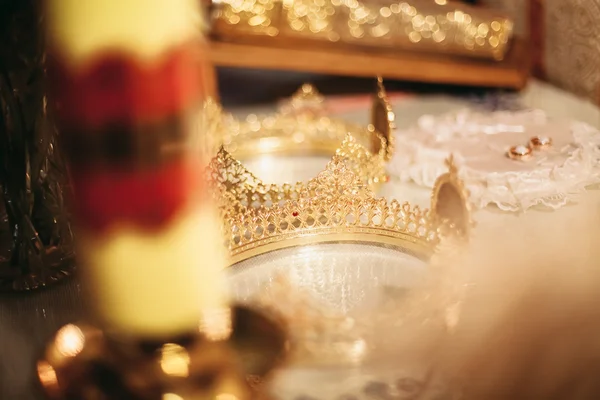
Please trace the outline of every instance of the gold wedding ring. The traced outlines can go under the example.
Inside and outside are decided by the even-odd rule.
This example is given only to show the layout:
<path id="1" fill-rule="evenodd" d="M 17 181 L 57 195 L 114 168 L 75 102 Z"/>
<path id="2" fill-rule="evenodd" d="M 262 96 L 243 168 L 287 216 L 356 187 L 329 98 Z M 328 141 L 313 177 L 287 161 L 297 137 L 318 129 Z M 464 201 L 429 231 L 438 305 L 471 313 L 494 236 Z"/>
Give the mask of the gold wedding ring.
<path id="1" fill-rule="evenodd" d="M 507 155 L 509 158 L 513 160 L 524 161 L 530 158 L 532 153 L 532 151 L 531 147 L 523 145 L 518 145 L 512 147 L 508 150 Z"/>
<path id="2" fill-rule="evenodd" d="M 544 150 L 552 146 L 552 140 L 550 137 L 542 136 L 535 136 L 530 139 L 530 145 L 533 149 L 538 150 Z"/>

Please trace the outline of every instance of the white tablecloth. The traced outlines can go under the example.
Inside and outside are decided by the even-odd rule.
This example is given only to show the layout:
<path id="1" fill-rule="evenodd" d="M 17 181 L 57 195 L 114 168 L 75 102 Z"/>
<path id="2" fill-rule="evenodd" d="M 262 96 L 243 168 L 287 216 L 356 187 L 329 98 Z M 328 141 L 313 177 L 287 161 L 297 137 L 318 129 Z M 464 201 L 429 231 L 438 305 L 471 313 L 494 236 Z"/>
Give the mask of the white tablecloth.
<path id="1" fill-rule="evenodd" d="M 40 353 L 43 344 L 56 329 L 65 323 L 75 321 L 85 315 L 81 302 L 79 282 L 72 280 L 64 284 L 37 293 L 9 296 L 0 299 L 0 398 L 20 400 L 36 399 L 40 398 L 34 383 L 34 360 Z M 534 81 L 518 98 L 526 106 L 544 109 L 551 115 L 581 120 L 595 126 L 600 126 L 600 111 L 592 105 L 577 99 L 561 91 Z M 478 224 L 475 235 L 485 235 L 491 232 L 498 234 L 516 229 L 534 229 L 542 221 L 546 224 L 553 221 L 558 225 L 566 225 L 577 208 L 576 204 L 551 213 L 533 210 L 521 215 L 503 213 L 491 208 L 479 211 L 474 217 Z M 439 114 L 472 105 L 472 99 L 451 97 L 444 95 L 426 95 L 401 98 L 394 103 L 398 126 L 407 127 L 423 114 Z M 429 191 L 412 185 L 398 184 L 392 182 L 382 191 L 385 195 L 425 206 L 429 204 Z M 367 121 L 369 114 L 366 101 L 361 109 L 346 110 L 341 117 L 362 123 Z M 316 170 L 304 167 L 293 172 L 280 166 L 277 170 L 284 170 L 286 175 L 302 178 L 302 174 L 310 176 L 326 162 L 321 159 L 314 159 Z M 231 110 L 238 115 L 273 111 L 274 105 Z M 600 202 L 600 191 L 590 191 L 588 195 L 595 201 Z M 295 164 L 287 164 L 292 169 Z"/>

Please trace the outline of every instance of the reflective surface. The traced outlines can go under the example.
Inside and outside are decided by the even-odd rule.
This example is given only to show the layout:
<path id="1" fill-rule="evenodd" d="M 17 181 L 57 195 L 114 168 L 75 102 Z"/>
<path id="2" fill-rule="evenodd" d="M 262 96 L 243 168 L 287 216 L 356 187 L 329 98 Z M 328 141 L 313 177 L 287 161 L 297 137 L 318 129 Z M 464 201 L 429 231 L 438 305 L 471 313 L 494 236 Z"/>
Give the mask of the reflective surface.
<path id="1" fill-rule="evenodd" d="M 392 286 L 398 288 L 413 288 L 423 276 L 427 268 L 426 263 L 412 256 L 393 249 L 369 245 L 343 243 L 345 244 L 325 244 L 281 250 L 253 258 L 233 266 L 230 278 L 233 296 L 238 301 L 251 304 L 258 294 L 277 296 L 271 290 L 276 284 L 275 277 L 283 275 L 293 289 L 307 291 L 315 300 L 338 313 L 345 315 L 371 311 L 381 300 L 383 286 Z M 273 297 L 262 301 L 277 303 L 282 300 Z"/>
<path id="2" fill-rule="evenodd" d="M 395 248 L 387 248 L 364 244 L 336 244 L 332 243 L 282 250 L 262 255 L 235 265 L 230 272 L 233 296 L 239 301 L 272 309 L 284 315 L 289 324 L 292 343 L 292 359 L 276 374 L 271 390 L 276 398 L 295 400 L 300 399 L 427 399 L 444 393 L 449 389 L 432 375 L 432 367 L 435 361 L 434 354 L 446 331 L 437 309 L 429 309 L 427 304 L 419 304 L 425 309 L 422 313 L 407 309 L 416 303 L 409 302 L 412 292 L 420 290 L 426 282 L 429 268 L 426 263 Z"/>

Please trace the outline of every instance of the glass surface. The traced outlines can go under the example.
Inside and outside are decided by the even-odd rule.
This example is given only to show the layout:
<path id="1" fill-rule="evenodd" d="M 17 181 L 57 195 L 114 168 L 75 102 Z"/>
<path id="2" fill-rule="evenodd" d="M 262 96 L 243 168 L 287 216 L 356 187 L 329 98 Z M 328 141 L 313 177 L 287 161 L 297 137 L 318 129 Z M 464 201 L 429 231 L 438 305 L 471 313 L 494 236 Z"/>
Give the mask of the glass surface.
<path id="1" fill-rule="evenodd" d="M 387 286 L 399 288 L 411 288 L 418 284 L 426 270 L 426 263 L 410 255 L 394 249 L 365 244 L 332 243 L 298 247 L 276 251 L 252 258 L 234 265 L 230 271 L 230 280 L 233 297 L 243 303 L 251 302 L 259 293 L 269 293 L 269 287 L 276 284 L 275 277 L 283 276 L 293 288 L 305 290 L 317 301 L 338 312 L 345 314 L 370 311 L 381 301 L 381 288 Z M 275 297 L 272 302 L 278 302 Z"/>
<path id="2" fill-rule="evenodd" d="M 324 243 L 270 252 L 236 264 L 228 271 L 233 298 L 237 301 L 257 307 L 267 307 L 281 313 L 288 322 L 294 347 L 300 349 L 276 376 L 271 387 L 275 397 L 284 400 L 311 399 L 428 399 L 445 394 L 446 386 L 432 374 L 436 348 L 445 332 L 438 323 L 427 324 L 428 313 L 412 315 L 408 319 L 401 307 L 408 293 L 422 286 L 428 271 L 427 263 L 396 248 L 384 247 L 363 243 Z"/>

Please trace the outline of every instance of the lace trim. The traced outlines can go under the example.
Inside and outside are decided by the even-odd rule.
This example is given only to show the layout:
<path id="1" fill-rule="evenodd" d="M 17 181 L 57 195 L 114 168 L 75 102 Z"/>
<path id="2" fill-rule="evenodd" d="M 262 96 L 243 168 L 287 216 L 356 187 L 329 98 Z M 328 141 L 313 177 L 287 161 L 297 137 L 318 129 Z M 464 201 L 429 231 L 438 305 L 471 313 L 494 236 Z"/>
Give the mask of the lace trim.
<path id="1" fill-rule="evenodd" d="M 471 194 L 473 206 L 480 209 L 494 203 L 503 211 L 524 211 L 536 205 L 555 210 L 579 199 L 589 186 L 600 182 L 600 132 L 589 125 L 579 122 L 575 122 L 570 125 L 570 130 L 573 137 L 572 148 L 564 151 L 567 157 L 561 165 L 544 166 L 528 171 L 517 171 L 491 173 L 474 169 L 468 166 L 464 157 L 460 154 L 454 154 L 456 162 L 460 170 L 460 175 Z M 433 187 L 436 178 L 445 171 L 444 160 L 450 153 L 428 147 L 423 141 L 423 135 L 416 135 L 406 132 L 397 134 L 397 147 L 396 156 L 389 165 L 389 172 L 392 178 L 403 182 L 412 181 L 422 186 Z M 435 133 L 436 139 L 442 141 L 457 137 L 466 138 L 481 133 L 483 129 L 493 129 L 493 122 L 510 120 L 515 123 L 500 125 L 501 130 L 518 126 L 524 121 L 544 123 L 545 115 L 538 110 L 524 112 L 502 112 L 492 113 L 482 120 L 481 115 L 463 111 L 453 116 L 446 115 L 439 119 L 428 116 L 421 120 L 417 129 Z"/>

